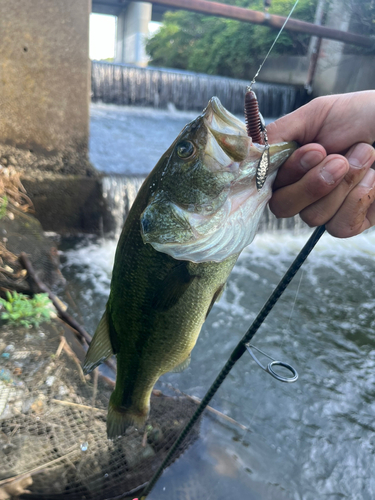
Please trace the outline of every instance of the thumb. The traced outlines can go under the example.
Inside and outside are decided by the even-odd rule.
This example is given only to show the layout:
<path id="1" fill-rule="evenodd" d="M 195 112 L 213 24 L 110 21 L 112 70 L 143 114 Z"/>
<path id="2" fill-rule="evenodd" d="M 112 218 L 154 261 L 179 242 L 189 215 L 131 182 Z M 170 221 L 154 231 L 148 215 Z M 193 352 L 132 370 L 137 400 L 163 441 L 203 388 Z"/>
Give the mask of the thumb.
<path id="1" fill-rule="evenodd" d="M 267 131 L 269 143 L 274 144 L 280 142 L 296 141 L 301 145 L 306 144 L 306 127 L 305 110 L 302 108 L 299 109 L 287 115 L 286 115 L 267 125 Z"/>

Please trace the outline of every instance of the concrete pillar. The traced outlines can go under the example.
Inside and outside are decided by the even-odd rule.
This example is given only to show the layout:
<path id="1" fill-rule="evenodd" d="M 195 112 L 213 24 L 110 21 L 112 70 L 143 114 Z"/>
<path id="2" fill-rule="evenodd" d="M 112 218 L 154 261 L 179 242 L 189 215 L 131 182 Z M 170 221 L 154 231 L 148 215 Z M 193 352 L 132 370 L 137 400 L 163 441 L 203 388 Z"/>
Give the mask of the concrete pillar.
<path id="1" fill-rule="evenodd" d="M 37 217 L 46 231 L 99 233 L 104 225 L 104 230 L 111 230 L 112 219 L 105 206 L 100 182 L 88 160 L 87 150 L 88 146 L 90 88 L 89 33 L 89 17 L 91 9 L 91 0 L 0 0 L 0 167 L 14 166 L 18 169 L 29 196 L 33 201 Z"/>
<path id="2" fill-rule="evenodd" d="M 89 118 L 90 70 L 88 53 L 89 33 L 89 14 L 91 10 L 91 0 L 0 0 L 0 143 L 29 150 L 33 153 L 52 155 L 60 153 L 72 156 L 72 154 L 87 155 Z"/>
<path id="3" fill-rule="evenodd" d="M 147 66 L 148 60 L 145 49 L 145 44 L 148 33 L 148 24 L 151 20 L 152 10 L 152 4 L 144 2 L 131 2 L 123 12 L 118 16 L 117 27 L 117 32 L 116 51 L 115 62 L 130 63 L 142 66 Z"/>
<path id="4" fill-rule="evenodd" d="M 343 56 L 343 52 L 345 44 L 334 40 L 323 39 L 321 43 L 313 84 L 313 93 L 315 96 L 320 95 L 326 95 L 335 92 L 336 83 Z M 350 19 L 350 10 L 343 8 L 342 0 L 332 0 L 327 17 L 326 26 L 344 31 L 348 31 Z"/>

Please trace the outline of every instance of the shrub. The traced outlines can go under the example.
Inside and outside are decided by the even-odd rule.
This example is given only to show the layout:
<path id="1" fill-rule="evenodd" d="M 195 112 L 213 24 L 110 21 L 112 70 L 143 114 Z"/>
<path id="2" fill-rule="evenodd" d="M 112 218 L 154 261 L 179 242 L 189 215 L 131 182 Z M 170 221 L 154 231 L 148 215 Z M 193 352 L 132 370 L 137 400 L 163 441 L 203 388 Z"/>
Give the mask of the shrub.
<path id="1" fill-rule="evenodd" d="M 53 304 L 46 293 L 35 294 L 32 298 L 17 292 L 6 292 L 6 299 L 0 298 L 0 304 L 4 310 L 0 313 L 0 318 L 13 325 L 21 325 L 27 328 L 31 328 L 33 326 L 37 327 L 43 322 L 49 322 L 52 317 L 56 317 Z"/>

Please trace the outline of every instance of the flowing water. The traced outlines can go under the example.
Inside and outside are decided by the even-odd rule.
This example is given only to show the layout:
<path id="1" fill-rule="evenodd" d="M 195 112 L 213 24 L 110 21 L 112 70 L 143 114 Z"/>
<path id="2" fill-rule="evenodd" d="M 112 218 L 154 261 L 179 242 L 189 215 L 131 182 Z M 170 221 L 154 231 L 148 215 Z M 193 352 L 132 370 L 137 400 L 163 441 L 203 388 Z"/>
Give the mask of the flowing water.
<path id="1" fill-rule="evenodd" d="M 91 75 L 92 100 L 125 105 L 143 106 L 149 106 L 157 108 L 166 108 L 171 104 L 180 110 L 195 110 L 199 111 L 205 107 L 209 99 L 215 95 L 219 97 L 225 107 L 233 113 L 243 113 L 243 93 L 249 82 L 240 80 L 172 69 L 164 69 L 148 67 L 142 68 L 126 64 L 117 64 L 93 61 Z M 304 91 L 293 86 L 268 83 L 256 83 L 254 88 L 257 92 L 260 108 L 264 116 L 279 116 L 289 112 L 299 105 L 304 98 Z"/>
<path id="2" fill-rule="evenodd" d="M 246 430 L 209 414 L 202 422 L 200 439 L 175 463 L 164 474 L 149 497 L 150 499 L 223 500 L 231 497 L 262 500 L 375 499 L 375 423 L 375 345 L 374 322 L 375 293 L 372 285 L 375 279 L 375 232 L 370 231 L 349 240 L 339 240 L 325 234 L 255 337 L 254 344 L 276 359 L 292 364 L 299 373 L 299 380 L 291 385 L 278 382 L 260 369 L 247 353 L 236 365 L 210 404 L 245 426 Z M 164 375 L 157 386 L 168 393 L 167 383 L 193 396 L 202 397 L 234 348 L 308 237 L 306 230 L 263 231 L 241 255 L 234 269 L 222 298 L 212 309 L 194 349 L 190 367 L 182 373 Z M 114 240 L 87 239 L 64 251 L 64 273 L 71 284 L 71 294 L 84 316 L 87 329 L 93 331 L 103 311 L 109 290 L 110 276 L 116 244 Z M 110 128 L 110 115 L 120 121 L 120 109 L 99 105 L 93 107 L 91 157 L 98 166 Z M 169 143 L 176 136 L 185 117 L 177 113 L 159 115 L 155 110 L 150 115 L 128 110 L 128 120 L 123 113 L 123 121 L 154 120 L 152 129 L 158 135 L 165 125 L 166 136 L 176 120 L 176 127 Z M 142 158 L 148 164 L 155 159 L 154 140 L 151 133 Z M 131 125 L 134 134 L 129 142 L 136 149 L 144 136 Z M 111 197 L 123 199 L 123 184 L 118 182 L 119 192 Z M 114 190 L 113 179 L 107 181 L 108 193 Z M 129 183 L 136 189 L 139 176 Z M 129 145 L 127 154 L 136 158 Z M 109 153 L 109 165 L 116 164 Z M 132 203 L 130 194 L 124 204 Z"/>

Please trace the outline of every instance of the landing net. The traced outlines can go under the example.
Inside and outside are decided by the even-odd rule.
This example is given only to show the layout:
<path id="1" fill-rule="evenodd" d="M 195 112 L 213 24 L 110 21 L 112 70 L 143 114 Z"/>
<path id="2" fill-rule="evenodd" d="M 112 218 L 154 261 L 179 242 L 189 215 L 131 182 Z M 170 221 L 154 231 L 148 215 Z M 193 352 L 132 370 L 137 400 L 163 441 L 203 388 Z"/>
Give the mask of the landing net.
<path id="1" fill-rule="evenodd" d="M 0 349 L 0 497 L 29 490 L 28 499 L 93 499 L 97 500 L 117 497 L 138 488 L 148 481 L 165 458 L 170 448 L 197 407 L 196 403 L 185 397 L 168 397 L 158 393 L 152 396 L 150 417 L 144 429 L 129 428 L 124 437 L 109 442 L 106 435 L 106 416 L 109 397 L 113 389 L 113 382 L 105 376 L 98 376 L 97 394 L 93 405 L 94 378 L 92 374 L 84 378 L 80 365 L 85 352 L 66 326 L 56 322 L 25 334 L 25 330 L 6 326 L 1 327 Z M 199 430 L 198 425 L 191 436 L 179 449 L 175 459 L 197 438 Z"/>

